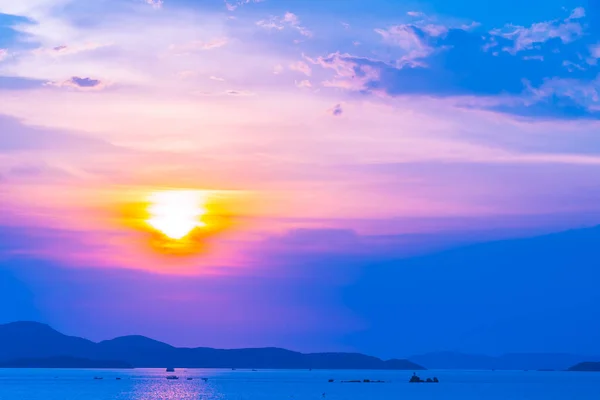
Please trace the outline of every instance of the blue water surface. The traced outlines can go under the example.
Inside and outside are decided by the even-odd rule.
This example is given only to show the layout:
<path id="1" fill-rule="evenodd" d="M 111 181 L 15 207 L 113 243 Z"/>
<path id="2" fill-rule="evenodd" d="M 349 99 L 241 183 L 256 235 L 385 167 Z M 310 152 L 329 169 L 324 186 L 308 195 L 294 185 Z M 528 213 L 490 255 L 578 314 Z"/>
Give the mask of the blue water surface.
<path id="1" fill-rule="evenodd" d="M 437 376 L 440 384 L 411 384 L 407 382 L 413 372 L 397 371 L 323 371 L 259 370 L 176 369 L 177 380 L 167 380 L 165 370 L 151 369 L 118 370 L 36 369 L 0 369 L 0 400 L 131 400 L 135 399 L 184 400 L 192 399 L 213 400 L 312 400 L 316 399 L 351 400 L 359 399 L 378 400 L 402 399 L 407 400 L 453 399 L 470 400 L 600 400 L 600 373 L 568 372 L 507 371 L 423 371 L 418 374 L 423 378 Z M 382 380 L 386 383 L 342 383 L 343 380 Z"/>

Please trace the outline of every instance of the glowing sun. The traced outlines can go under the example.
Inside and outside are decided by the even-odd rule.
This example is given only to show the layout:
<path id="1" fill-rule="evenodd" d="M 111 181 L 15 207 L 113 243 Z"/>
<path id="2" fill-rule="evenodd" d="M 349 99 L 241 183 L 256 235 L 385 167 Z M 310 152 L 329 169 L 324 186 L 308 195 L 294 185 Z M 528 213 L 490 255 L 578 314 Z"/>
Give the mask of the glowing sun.
<path id="1" fill-rule="evenodd" d="M 149 198 L 148 212 L 149 216 L 146 222 L 153 228 L 171 239 L 176 240 L 182 239 L 192 232 L 194 229 L 205 226 L 202 217 L 207 214 L 206 203 L 206 197 L 204 193 L 197 191 L 170 190 L 152 193 Z"/>

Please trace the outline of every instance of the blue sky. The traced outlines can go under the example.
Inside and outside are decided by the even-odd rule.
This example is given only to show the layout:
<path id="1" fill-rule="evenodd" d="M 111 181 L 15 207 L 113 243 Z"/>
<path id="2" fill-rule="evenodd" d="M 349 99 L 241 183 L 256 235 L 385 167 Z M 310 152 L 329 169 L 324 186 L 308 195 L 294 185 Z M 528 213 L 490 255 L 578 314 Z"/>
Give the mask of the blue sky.
<path id="1" fill-rule="evenodd" d="M 0 0 L 0 286 L 4 297 L 19 299 L 19 306 L 0 314 L 0 322 L 37 318 L 69 333 L 100 339 L 127 333 L 145 334 L 177 344 L 227 347 L 275 345 L 303 350 L 358 350 L 389 357 L 433 350 L 453 350 L 492 353 L 527 351 L 600 352 L 590 333 L 597 329 L 588 305 L 599 305 L 582 276 L 594 276 L 596 254 L 587 248 L 597 243 L 600 214 L 600 5 L 596 2 L 564 1 L 218 0 L 18 0 Z M 576 278 L 569 280 L 569 252 L 579 253 Z M 525 321 L 532 321 L 521 338 L 512 334 Z M 571 229 L 581 232 L 548 238 L 543 235 Z M 577 343 L 563 341 L 565 336 L 585 332 Z M 185 239 L 167 237 L 184 226 Z M 417 309 L 438 317 L 424 322 Z M 557 333 L 541 343 L 535 339 L 549 331 Z M 182 203 L 156 203 L 156 199 L 176 198 Z M 591 245 L 577 248 L 573 236 Z M 535 276 L 549 277 L 537 287 Z M 561 281 L 570 285 L 558 296 Z M 472 302 L 474 313 L 461 312 Z M 427 273 L 445 279 L 426 280 Z M 510 300 L 518 292 L 521 303 Z"/>

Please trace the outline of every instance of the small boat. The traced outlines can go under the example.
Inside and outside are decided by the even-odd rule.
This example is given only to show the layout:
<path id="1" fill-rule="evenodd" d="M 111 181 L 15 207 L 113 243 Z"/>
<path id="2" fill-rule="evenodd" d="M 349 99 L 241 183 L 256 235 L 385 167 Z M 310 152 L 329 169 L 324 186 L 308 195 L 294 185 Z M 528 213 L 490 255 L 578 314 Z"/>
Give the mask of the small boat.
<path id="1" fill-rule="evenodd" d="M 187 380 L 192 380 L 194 378 L 188 377 Z"/>
<path id="2" fill-rule="evenodd" d="M 209 381 L 208 380 L 208 378 L 200 378 L 205 382 Z"/>
<path id="3" fill-rule="evenodd" d="M 167 368 L 166 367 L 166 372 L 175 372 L 175 369 L 171 367 Z"/>
<path id="4" fill-rule="evenodd" d="M 166 377 L 166 379 L 171 380 L 177 380 L 180 378 L 174 375 L 170 375 Z"/>
<path id="5" fill-rule="evenodd" d="M 97 377 L 97 376 L 92 379 L 97 380 L 101 380 L 104 378 L 102 377 Z"/>
<path id="6" fill-rule="evenodd" d="M 121 380 L 121 378 L 119 377 L 114 378 L 117 380 Z"/>

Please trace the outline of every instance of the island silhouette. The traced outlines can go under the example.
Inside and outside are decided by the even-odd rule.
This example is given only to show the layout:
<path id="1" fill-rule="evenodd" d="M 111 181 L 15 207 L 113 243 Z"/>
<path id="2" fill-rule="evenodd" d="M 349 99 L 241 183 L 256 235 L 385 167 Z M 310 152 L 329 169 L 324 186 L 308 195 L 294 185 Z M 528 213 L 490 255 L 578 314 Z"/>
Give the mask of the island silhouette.
<path id="1" fill-rule="evenodd" d="M 403 359 L 382 360 L 378 358 L 357 353 L 318 353 L 306 354 L 279 348 L 254 348 L 226 350 L 202 347 L 194 348 L 179 348 L 142 336 L 125 336 L 99 342 L 95 342 L 82 338 L 64 335 L 45 324 L 34 322 L 15 322 L 0 326 L 0 367 L 11 368 L 129 368 L 133 367 L 144 368 L 235 368 L 258 369 L 353 369 L 376 370 L 421 370 L 425 368 L 413 362 Z"/>
<path id="2" fill-rule="evenodd" d="M 568 369 L 569 371 L 594 372 L 600 372 L 600 362 L 582 362 L 573 366 Z"/>

